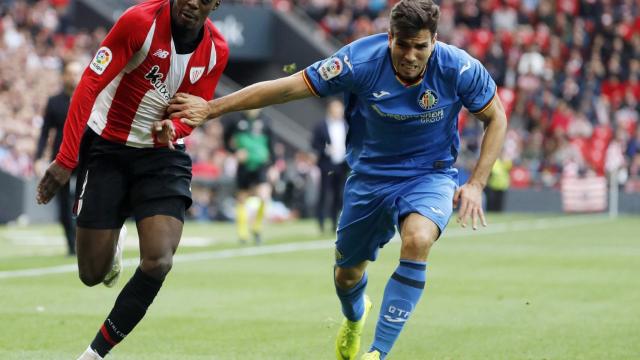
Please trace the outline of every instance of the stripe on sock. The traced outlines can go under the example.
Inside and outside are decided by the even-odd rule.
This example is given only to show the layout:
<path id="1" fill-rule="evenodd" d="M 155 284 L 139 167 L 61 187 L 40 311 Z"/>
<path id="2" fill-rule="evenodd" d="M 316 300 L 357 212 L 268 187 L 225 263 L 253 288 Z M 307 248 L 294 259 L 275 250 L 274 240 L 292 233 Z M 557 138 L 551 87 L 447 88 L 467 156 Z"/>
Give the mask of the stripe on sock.
<path id="1" fill-rule="evenodd" d="M 426 263 L 424 262 L 416 262 L 409 260 L 400 260 L 400 266 L 414 269 L 419 270 L 426 270 Z"/>
<path id="2" fill-rule="evenodd" d="M 395 271 L 391 277 L 391 278 L 403 284 L 419 289 L 424 289 L 425 285 L 425 281 L 417 281 L 406 277 L 401 275 L 396 272 Z"/>
<path id="3" fill-rule="evenodd" d="M 115 341 L 111 338 L 111 337 L 106 328 L 104 323 L 100 329 L 100 331 L 101 333 L 104 338 L 110 345 L 115 346 L 119 343 Z"/>

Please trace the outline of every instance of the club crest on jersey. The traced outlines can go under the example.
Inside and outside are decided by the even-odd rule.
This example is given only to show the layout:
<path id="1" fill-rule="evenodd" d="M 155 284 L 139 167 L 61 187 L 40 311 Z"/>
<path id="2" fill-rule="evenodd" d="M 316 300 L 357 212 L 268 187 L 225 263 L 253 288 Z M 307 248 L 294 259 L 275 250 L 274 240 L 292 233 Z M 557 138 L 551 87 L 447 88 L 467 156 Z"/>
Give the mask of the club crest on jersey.
<path id="1" fill-rule="evenodd" d="M 428 89 L 418 98 L 418 103 L 420 107 L 426 110 L 430 109 L 435 106 L 438 102 L 438 98 L 436 94 L 436 93 L 429 89 Z"/>
<path id="2" fill-rule="evenodd" d="M 327 81 L 337 76 L 341 73 L 343 68 L 342 61 L 336 57 L 332 57 L 324 62 L 319 68 L 318 71 L 319 75 L 326 81 Z"/>
<path id="3" fill-rule="evenodd" d="M 109 64 L 112 60 L 113 56 L 111 50 L 107 47 L 101 47 L 97 52 L 90 64 L 90 68 L 97 74 L 99 75 L 103 74 Z"/>
<path id="4" fill-rule="evenodd" d="M 169 101 L 171 97 L 168 90 L 166 84 L 162 80 L 165 75 L 160 72 L 160 68 L 158 65 L 154 65 L 145 75 L 145 79 L 148 79 L 151 84 L 166 101 Z"/>
<path id="5" fill-rule="evenodd" d="M 190 70 L 190 80 L 192 84 L 193 84 L 199 80 L 203 74 L 205 69 L 204 67 L 192 67 Z"/>

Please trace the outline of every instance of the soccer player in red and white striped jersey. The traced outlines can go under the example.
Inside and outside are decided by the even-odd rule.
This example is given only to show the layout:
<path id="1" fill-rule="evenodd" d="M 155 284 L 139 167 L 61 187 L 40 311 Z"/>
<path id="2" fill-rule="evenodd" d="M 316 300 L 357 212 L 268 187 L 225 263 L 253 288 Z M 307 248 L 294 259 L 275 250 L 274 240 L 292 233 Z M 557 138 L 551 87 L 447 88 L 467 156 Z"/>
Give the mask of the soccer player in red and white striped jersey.
<path id="1" fill-rule="evenodd" d="M 176 92 L 185 92 L 211 100 L 228 58 L 228 45 L 207 16 L 220 5 L 220 0 L 149 0 L 127 10 L 109 32 L 84 74 L 72 98 L 60 150 L 38 185 L 37 196 L 38 203 L 47 203 L 69 179 L 73 168 L 78 170 L 75 212 L 77 216 L 77 249 L 79 273 L 82 282 L 91 287 L 101 282 L 112 287 L 119 274 L 121 261 L 115 254 L 121 246 L 119 235 L 126 218 L 133 215 L 138 229 L 141 261 L 133 276 L 121 291 L 114 306 L 87 350 L 81 355 L 80 359 L 101 359 L 131 331 L 142 318 L 158 292 L 172 265 L 172 258 L 181 237 L 185 211 L 191 204 L 191 160 L 184 150 L 182 138 L 190 134 L 193 128 L 175 119 L 165 119 L 168 102 Z"/>

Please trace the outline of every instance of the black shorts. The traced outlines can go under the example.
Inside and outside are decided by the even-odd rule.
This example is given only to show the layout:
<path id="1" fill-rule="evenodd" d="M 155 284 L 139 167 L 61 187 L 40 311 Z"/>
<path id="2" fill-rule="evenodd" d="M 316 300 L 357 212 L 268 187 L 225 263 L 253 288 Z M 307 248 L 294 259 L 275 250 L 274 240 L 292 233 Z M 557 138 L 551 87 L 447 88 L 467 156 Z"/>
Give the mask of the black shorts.
<path id="1" fill-rule="evenodd" d="M 170 215 L 184 222 L 185 211 L 192 203 L 190 186 L 191 182 L 191 159 L 184 151 L 184 146 L 176 146 L 176 151 L 165 148 L 135 148 L 103 139 L 89 128 L 84 134 L 81 145 L 76 188 L 76 202 L 74 208 L 78 226 L 99 229 L 113 229 L 120 228 L 128 216 L 134 215 L 136 221 L 155 215 Z"/>
<path id="2" fill-rule="evenodd" d="M 260 184 L 267 182 L 267 178 L 266 174 L 267 170 L 267 166 L 262 166 L 254 170 L 249 170 L 244 166 L 240 164 L 237 169 L 236 179 L 236 183 L 237 189 L 242 190 L 248 190 Z"/>

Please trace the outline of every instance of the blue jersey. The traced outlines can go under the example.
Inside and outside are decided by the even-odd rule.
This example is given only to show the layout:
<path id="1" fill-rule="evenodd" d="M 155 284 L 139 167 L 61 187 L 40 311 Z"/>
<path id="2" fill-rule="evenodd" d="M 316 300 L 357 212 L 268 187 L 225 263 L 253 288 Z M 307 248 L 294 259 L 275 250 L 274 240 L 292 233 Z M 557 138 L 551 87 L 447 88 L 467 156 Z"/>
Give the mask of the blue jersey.
<path id="1" fill-rule="evenodd" d="M 491 101 L 496 92 L 496 85 L 484 67 L 464 51 L 453 46 L 437 42 L 429 59 L 422 80 L 414 84 L 407 85 L 397 78 L 392 64 L 387 35 L 383 33 L 362 38 L 342 48 L 331 57 L 315 63 L 304 70 L 303 76 L 311 91 L 318 97 L 344 93 L 345 115 L 349 125 L 347 140 L 347 162 L 355 172 L 370 175 L 405 177 L 422 175 L 437 169 L 451 166 L 456 160 L 460 143 L 457 125 L 459 111 L 463 105 L 472 112 L 481 112 Z"/>

